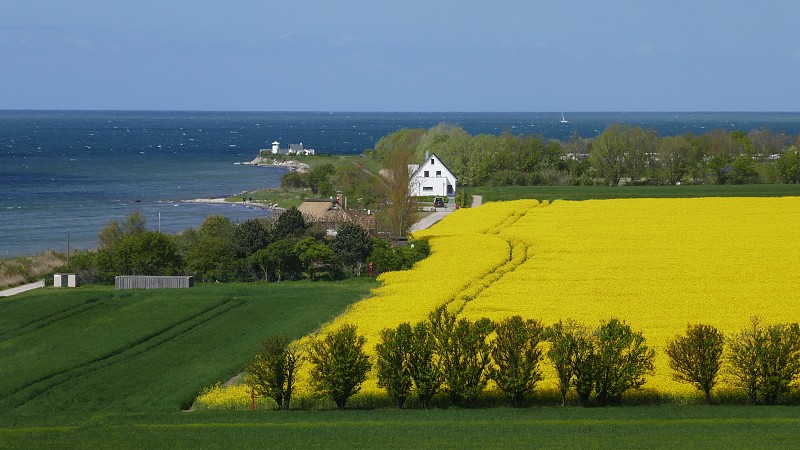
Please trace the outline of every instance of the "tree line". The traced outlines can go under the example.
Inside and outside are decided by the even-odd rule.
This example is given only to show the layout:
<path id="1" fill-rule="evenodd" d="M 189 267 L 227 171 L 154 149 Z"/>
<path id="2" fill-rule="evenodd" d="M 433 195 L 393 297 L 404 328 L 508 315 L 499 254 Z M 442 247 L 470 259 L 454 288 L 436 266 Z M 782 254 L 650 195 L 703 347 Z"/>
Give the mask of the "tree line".
<path id="1" fill-rule="evenodd" d="M 575 133 L 565 142 L 536 135 L 514 135 L 508 131 L 498 136 L 484 134 L 472 136 L 458 126 L 442 123 L 430 129 L 402 129 L 380 139 L 374 149 L 366 152 L 368 156 L 382 158 L 400 149 L 412 151 L 414 160 L 423 160 L 426 153 L 436 153 L 448 166 L 463 186 L 556 185 L 618 185 L 622 182 L 637 184 L 736 184 L 759 183 L 798 183 L 800 179 L 800 136 L 793 137 L 767 129 L 746 131 L 712 130 L 701 135 L 690 133 L 674 136 L 659 136 L 654 130 L 623 124 L 611 124 L 596 138 L 584 138 Z"/>
<path id="2" fill-rule="evenodd" d="M 413 263 L 429 255 L 429 245 L 424 241 L 415 241 L 407 247 L 394 247 L 387 240 L 371 237 L 363 227 L 352 222 L 339 225 L 336 235 L 332 237 L 306 220 L 296 207 L 265 218 L 255 218 L 236 223 L 223 216 L 215 215 L 207 217 L 200 227 L 173 235 L 147 230 L 144 216 L 137 211 L 121 221 L 111 220 L 98 234 L 98 249 L 73 252 L 65 270 L 76 273 L 84 283 L 113 283 L 116 275 L 190 275 L 201 281 L 218 282 L 249 281 L 278 281 L 304 278 L 317 279 L 336 279 L 352 276 L 361 276 L 369 262 L 373 263 L 374 273 L 410 268 Z"/>
<path id="3" fill-rule="evenodd" d="M 365 352 L 366 338 L 358 334 L 355 325 L 346 324 L 322 336 L 315 336 L 305 349 L 291 345 L 285 337 L 267 337 L 258 355 L 245 367 L 245 382 L 256 395 L 273 398 L 280 409 L 289 409 L 297 369 L 305 361 L 312 363 L 311 382 L 316 392 L 329 397 L 341 410 L 360 387 L 375 364 L 379 386 L 386 390 L 395 407 L 403 408 L 412 395 L 422 409 L 429 407 L 434 396 L 443 394 L 452 405 L 472 406 L 492 380 L 512 406 L 522 406 L 542 378 L 542 362 L 547 359 L 556 373 L 562 406 L 567 404 L 568 394 L 573 391 L 580 406 L 620 404 L 623 394 L 644 384 L 646 375 L 653 375 L 655 351 L 648 345 L 644 336 L 616 318 L 605 321 L 595 328 L 567 319 L 546 327 L 539 321 L 515 316 L 496 322 L 484 318 L 474 321 L 457 317 L 442 306 L 429 314 L 429 318 L 414 325 L 406 323 L 382 331 L 373 362 Z M 712 325 L 689 324 L 685 333 L 670 340 L 665 349 L 675 380 L 691 384 L 702 392 L 707 403 L 712 403 L 711 392 L 724 372 L 729 382 L 745 394 L 749 403 L 775 404 L 785 400 L 800 379 L 800 326 L 796 323 L 764 325 L 754 317 L 749 326 L 727 337 Z"/>

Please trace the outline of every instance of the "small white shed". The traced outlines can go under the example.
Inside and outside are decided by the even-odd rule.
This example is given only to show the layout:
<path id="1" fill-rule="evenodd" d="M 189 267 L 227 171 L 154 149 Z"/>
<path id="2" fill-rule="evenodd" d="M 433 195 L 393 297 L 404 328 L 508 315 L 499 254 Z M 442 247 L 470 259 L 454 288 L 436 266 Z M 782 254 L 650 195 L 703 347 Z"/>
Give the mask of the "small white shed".
<path id="1" fill-rule="evenodd" d="M 77 286 L 76 278 L 76 274 L 72 273 L 58 273 L 54 275 L 54 287 L 59 288 L 64 287 L 68 287 L 73 288 Z"/>

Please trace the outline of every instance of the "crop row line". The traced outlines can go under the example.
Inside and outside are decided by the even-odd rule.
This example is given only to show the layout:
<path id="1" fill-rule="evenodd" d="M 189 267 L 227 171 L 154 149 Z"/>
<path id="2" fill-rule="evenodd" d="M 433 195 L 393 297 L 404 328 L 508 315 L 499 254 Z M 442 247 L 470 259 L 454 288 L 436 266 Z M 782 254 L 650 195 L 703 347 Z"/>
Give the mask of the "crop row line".
<path id="1" fill-rule="evenodd" d="M 117 348 L 105 354 L 74 366 L 51 373 L 18 387 L 5 397 L 0 400 L 0 410 L 8 411 L 19 407 L 43 394 L 54 387 L 85 375 L 111 366 L 157 348 L 247 303 L 243 300 L 234 300 L 228 299 L 200 311 L 179 321 L 147 335 L 126 346 Z"/>
<path id="2" fill-rule="evenodd" d="M 38 330 L 47 326 L 82 313 L 104 304 L 111 300 L 114 297 L 109 296 L 105 297 L 95 297 L 85 302 L 60 310 L 48 315 L 36 319 L 0 334 L 0 342 L 4 342 L 9 340 Z"/>

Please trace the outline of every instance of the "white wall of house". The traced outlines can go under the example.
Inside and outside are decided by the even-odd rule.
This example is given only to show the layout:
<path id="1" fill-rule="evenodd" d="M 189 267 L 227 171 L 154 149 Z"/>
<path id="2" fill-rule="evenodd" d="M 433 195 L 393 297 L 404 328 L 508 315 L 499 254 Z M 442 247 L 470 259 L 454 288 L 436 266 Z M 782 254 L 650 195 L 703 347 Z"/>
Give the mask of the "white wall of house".
<path id="1" fill-rule="evenodd" d="M 410 177 L 409 186 L 411 196 L 451 196 L 455 195 L 457 183 L 456 177 L 452 173 L 439 159 L 434 153 L 426 158 L 425 162 L 417 167 Z"/>

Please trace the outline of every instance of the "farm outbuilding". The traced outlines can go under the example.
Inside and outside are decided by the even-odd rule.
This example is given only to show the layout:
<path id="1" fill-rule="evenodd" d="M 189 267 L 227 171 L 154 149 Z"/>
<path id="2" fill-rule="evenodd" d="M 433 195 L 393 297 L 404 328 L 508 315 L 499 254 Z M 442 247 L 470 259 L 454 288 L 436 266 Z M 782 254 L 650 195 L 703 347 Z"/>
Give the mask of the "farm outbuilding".
<path id="1" fill-rule="evenodd" d="M 150 289 L 173 288 L 188 288 L 194 286 L 194 277 L 190 276 L 115 276 L 115 289 L 119 290 L 124 289 Z"/>

